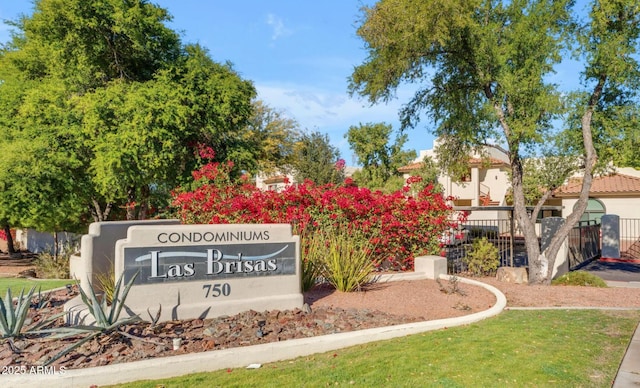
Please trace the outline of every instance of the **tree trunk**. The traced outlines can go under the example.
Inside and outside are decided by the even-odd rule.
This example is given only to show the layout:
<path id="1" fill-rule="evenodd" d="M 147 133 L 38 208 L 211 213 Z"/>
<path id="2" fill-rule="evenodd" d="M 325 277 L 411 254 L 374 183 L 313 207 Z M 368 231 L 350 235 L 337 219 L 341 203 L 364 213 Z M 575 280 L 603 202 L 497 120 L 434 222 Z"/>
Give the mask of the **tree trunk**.
<path id="1" fill-rule="evenodd" d="M 606 80 L 606 75 L 601 75 L 590 97 L 589 102 L 581 121 L 584 151 L 584 162 L 585 168 L 583 177 L 581 193 L 572 213 L 566 218 L 565 222 L 553 237 L 545 252 L 541 252 L 535 228 L 535 220 L 527 212 L 523 186 L 523 170 L 518 147 L 518 143 L 509 143 L 510 161 L 512 172 L 512 187 L 514 198 L 514 212 L 524 236 L 529 265 L 529 284 L 550 284 L 555 266 L 556 257 L 559 250 L 570 231 L 585 211 L 593 177 L 593 169 L 598 158 L 594 147 L 591 126 L 592 118 L 595 107 L 601 97 Z M 494 109 L 507 141 L 513 137 L 503 109 L 499 102 L 494 102 Z M 484 91 L 488 99 L 493 99 L 493 94 L 488 84 Z"/>
<path id="2" fill-rule="evenodd" d="M 581 121 L 581 126 L 583 138 L 584 154 L 584 171 L 580 195 L 571 214 L 565 219 L 565 223 L 559 228 L 557 232 L 552 238 L 545 252 L 540 252 L 538 246 L 537 251 L 530 246 L 526 233 L 525 238 L 529 260 L 529 283 L 550 284 L 552 279 L 558 252 L 568 235 L 570 231 L 579 220 L 586 208 L 593 177 L 593 170 L 597 159 L 597 155 L 593 143 L 591 124 L 594 108 L 599 100 L 607 77 L 602 76 L 595 88 L 590 98 L 589 105 L 585 111 Z M 532 256 L 537 259 L 531 260 Z"/>
<path id="3" fill-rule="evenodd" d="M 94 220 L 94 222 L 99 222 L 103 221 L 103 213 L 100 205 L 98 201 L 94 198 L 92 198 L 92 205 L 94 206 L 90 206 L 90 211 Z"/>
<path id="4" fill-rule="evenodd" d="M 140 220 L 145 220 L 147 217 L 148 208 L 150 192 L 148 185 L 143 185 L 141 188 L 140 209 L 139 207 L 138 218 Z"/>
<path id="5" fill-rule="evenodd" d="M 130 187 L 127 192 L 126 215 L 126 219 L 130 221 L 131 220 L 135 220 L 136 218 L 135 210 L 136 204 L 135 199 L 136 201 L 136 191 L 134 187 Z"/>
<path id="6" fill-rule="evenodd" d="M 54 242 L 54 251 L 53 253 L 54 261 L 58 261 L 59 247 L 58 232 L 56 231 L 55 230 L 53 234 Z"/>
<path id="7" fill-rule="evenodd" d="M 512 186 L 514 202 L 514 211 L 518 224 L 524 235 L 525 245 L 528 257 L 529 271 L 528 277 L 530 283 L 543 283 L 547 272 L 548 261 L 545 255 L 541 254 L 534 221 L 528 213 L 526 207 L 526 201 L 524 196 L 523 179 L 523 168 L 520 158 L 517 154 L 511 156 L 512 174 Z"/>
<path id="8" fill-rule="evenodd" d="M 580 195 L 574 206 L 573 212 L 566 218 L 565 222 L 551 240 L 549 245 L 545 252 L 550 260 L 550 265 L 547 271 L 547 275 L 548 283 L 550 283 L 553 273 L 556 257 L 559 250 L 570 231 L 580 219 L 586 208 L 588 203 L 589 194 L 593 178 L 593 170 L 597 161 L 597 154 L 594 147 L 591 126 L 594 109 L 600 98 L 606 80 L 606 76 L 601 76 L 590 97 L 589 104 L 582 117 L 581 122 L 581 126 L 583 138 L 584 154 L 584 171 Z"/>
<path id="9" fill-rule="evenodd" d="M 111 202 L 107 203 L 104 211 L 103 211 L 99 202 L 94 198 L 92 198 L 92 202 L 93 206 L 90 206 L 90 210 L 94 220 L 94 222 L 100 222 L 107 221 L 111 210 L 113 205 Z"/>
<path id="10" fill-rule="evenodd" d="M 107 221 L 113 206 L 113 204 L 114 203 L 110 202 L 106 204 L 105 209 L 103 213 L 103 221 Z"/>
<path id="11" fill-rule="evenodd" d="M 527 211 L 524 191 L 523 176 L 524 172 L 521 158 L 519 154 L 519 146 L 517 142 L 509 143 L 509 156 L 512 173 L 512 184 L 514 207 L 514 214 L 520 228 L 523 232 L 527 254 L 529 267 L 529 283 L 545 283 L 548 265 L 548 261 L 546 256 L 541 254 L 537 234 L 535 228 L 535 220 L 531 218 Z M 506 139 L 512 139 L 512 132 L 505 116 L 505 112 L 499 102 L 494 102 L 494 108 Z M 489 86 L 486 89 L 487 98 L 493 99 L 493 95 Z"/>
<path id="12" fill-rule="evenodd" d="M 6 236 L 8 253 L 11 255 L 16 253 L 14 245 L 13 236 L 12 238 L 10 226 L 7 222 L 3 228 Z"/>

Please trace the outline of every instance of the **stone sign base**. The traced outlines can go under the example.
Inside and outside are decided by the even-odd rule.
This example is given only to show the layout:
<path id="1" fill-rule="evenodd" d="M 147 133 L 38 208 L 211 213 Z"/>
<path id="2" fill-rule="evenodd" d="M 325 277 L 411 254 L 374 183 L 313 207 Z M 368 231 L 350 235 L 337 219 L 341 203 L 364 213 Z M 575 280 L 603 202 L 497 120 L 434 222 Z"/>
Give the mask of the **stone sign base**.
<path id="1" fill-rule="evenodd" d="M 228 279 L 223 282 L 201 281 L 178 284 L 148 285 L 134 286 L 127 299 L 127 305 L 132 307 L 129 312 L 137 314 L 143 318 L 149 319 L 147 308 L 153 317 L 162 305 L 160 321 L 200 318 L 212 318 L 225 315 L 231 315 L 250 310 L 262 311 L 271 310 L 283 310 L 299 308 L 303 307 L 303 295 L 300 291 L 287 293 L 287 287 L 291 284 L 285 279 L 274 277 L 255 279 Z M 163 296 L 157 295 L 160 289 Z"/>
<path id="2" fill-rule="evenodd" d="M 95 281 L 96 265 L 90 273 L 85 264 L 95 262 L 94 256 L 102 257 L 105 253 L 96 251 L 96 246 L 110 245 L 109 256 L 114 257 L 111 275 L 116 279 L 122 279 L 122 289 L 127 282 L 132 284 L 120 317 L 137 316 L 144 320 L 153 320 L 159 312 L 159 321 L 207 318 L 236 314 L 245 311 L 288 310 L 303 307 L 304 299 L 301 289 L 301 277 L 299 236 L 293 235 L 289 224 L 178 225 L 173 224 L 141 223 L 133 225 L 122 224 L 126 229 L 126 235 L 115 241 L 112 235 L 107 244 L 101 244 L 101 233 L 92 236 L 93 250 L 75 259 L 72 268 L 74 275 L 83 280 L 83 288 L 87 293 L 92 289 L 100 292 Z M 66 304 L 67 322 L 73 324 L 91 324 L 93 317 L 89 316 L 86 307 L 79 296 Z"/>
<path id="3" fill-rule="evenodd" d="M 233 315 L 250 310 L 262 311 L 273 310 L 289 310 L 302 307 L 304 303 L 303 294 L 297 293 L 261 297 L 257 294 L 251 298 L 217 301 L 212 301 L 211 288 L 201 288 L 211 284 L 193 284 L 191 290 L 185 290 L 185 287 L 165 286 L 162 291 L 164 295 L 161 299 L 157 297 L 158 286 L 135 286 L 127 298 L 126 305 L 121 314 L 120 319 L 136 315 L 146 321 L 152 321 L 160 311 L 159 322 L 166 321 L 198 318 L 203 319 L 227 315 Z M 77 296 L 65 304 L 66 318 L 67 323 L 90 325 L 95 322 L 80 297 Z M 200 303 L 186 302 L 193 299 L 202 301 Z M 230 281 L 230 287 L 234 287 L 235 283 Z M 208 291 L 210 295 L 207 300 L 206 296 Z"/>

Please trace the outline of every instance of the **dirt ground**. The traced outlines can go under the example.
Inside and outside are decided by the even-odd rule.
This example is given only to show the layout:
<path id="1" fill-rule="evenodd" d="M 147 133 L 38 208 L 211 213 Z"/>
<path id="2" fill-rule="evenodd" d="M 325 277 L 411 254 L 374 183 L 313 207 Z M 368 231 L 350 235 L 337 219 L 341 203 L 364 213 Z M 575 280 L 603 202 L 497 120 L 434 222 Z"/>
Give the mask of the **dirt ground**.
<path id="1" fill-rule="evenodd" d="M 19 253 L 14 256 L 10 256 L 7 252 L 0 252 L 0 277 L 12 277 L 17 275 L 21 272 L 27 270 L 35 268 L 34 262 L 35 258 L 35 255 L 28 253 Z"/>

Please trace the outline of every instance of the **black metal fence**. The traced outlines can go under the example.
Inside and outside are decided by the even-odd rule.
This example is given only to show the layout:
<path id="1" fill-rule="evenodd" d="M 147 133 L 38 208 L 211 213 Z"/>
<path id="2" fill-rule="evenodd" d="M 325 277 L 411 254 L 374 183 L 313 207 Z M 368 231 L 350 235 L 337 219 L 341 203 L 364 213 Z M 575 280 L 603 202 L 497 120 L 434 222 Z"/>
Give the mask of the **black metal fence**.
<path id="1" fill-rule="evenodd" d="M 473 242 L 483 238 L 485 238 L 498 249 L 500 262 L 500 266 L 524 266 L 528 265 L 527 260 L 526 250 L 522 236 L 516 225 L 507 219 L 493 219 L 491 220 L 469 220 L 459 226 L 457 230 L 453 230 L 444 235 L 441 240 L 448 265 L 448 274 L 455 274 L 467 271 L 465 259 L 473 247 Z"/>
<path id="2" fill-rule="evenodd" d="M 592 260 L 600 257 L 601 251 L 600 237 L 601 225 L 595 220 L 589 221 L 580 221 L 579 224 L 570 231 L 568 237 L 568 262 L 570 271 Z"/>
<path id="3" fill-rule="evenodd" d="M 452 230 L 441 239 L 448 266 L 448 274 L 455 274 L 467 271 L 465 259 L 473 247 L 473 242 L 484 237 L 498 249 L 500 262 L 500 266 L 513 267 L 519 267 L 528 266 L 528 260 L 524 238 L 517 226 L 510 220 L 494 219 L 492 220 L 479 220 L 467 221 L 456 230 Z M 599 256 L 601 251 L 600 238 L 600 225 L 593 222 L 582 222 L 571 230 L 568 237 L 568 252 L 569 267 L 573 269 Z M 638 254 L 640 255 L 640 241 L 637 241 Z M 640 232 L 640 219 L 635 225 Z"/>

